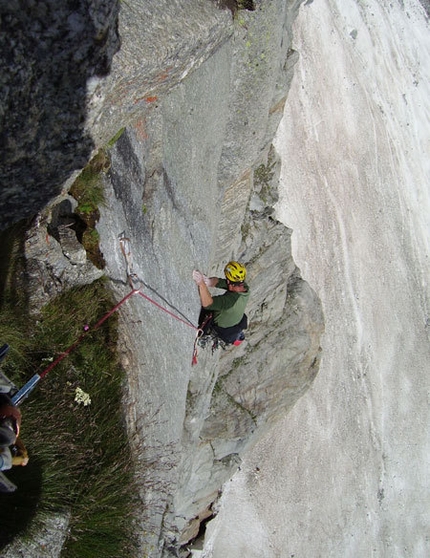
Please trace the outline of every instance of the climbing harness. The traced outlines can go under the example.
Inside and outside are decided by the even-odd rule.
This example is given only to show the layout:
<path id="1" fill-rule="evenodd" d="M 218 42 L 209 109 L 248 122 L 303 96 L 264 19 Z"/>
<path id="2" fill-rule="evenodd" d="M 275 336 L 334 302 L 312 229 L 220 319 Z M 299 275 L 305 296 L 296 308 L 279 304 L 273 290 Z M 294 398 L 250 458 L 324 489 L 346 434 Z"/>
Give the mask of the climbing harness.
<path id="1" fill-rule="evenodd" d="M 192 361 L 193 366 L 197 364 L 198 349 L 197 347 L 199 346 L 203 348 L 206 347 L 206 343 L 203 341 L 207 336 L 205 332 L 205 329 L 208 325 L 212 318 L 212 314 L 208 314 L 202 323 L 197 330 L 196 337 L 194 343 Z"/>
<path id="2" fill-rule="evenodd" d="M 218 349 L 226 350 L 230 345 L 239 346 L 244 341 L 245 335 L 243 331 L 241 331 L 237 339 L 230 343 L 221 338 L 211 326 L 213 316 L 212 312 L 205 317 L 198 329 L 194 345 L 193 357 L 192 362 L 193 365 L 197 363 L 197 347 L 205 348 L 209 346 L 211 347 L 212 356 Z"/>

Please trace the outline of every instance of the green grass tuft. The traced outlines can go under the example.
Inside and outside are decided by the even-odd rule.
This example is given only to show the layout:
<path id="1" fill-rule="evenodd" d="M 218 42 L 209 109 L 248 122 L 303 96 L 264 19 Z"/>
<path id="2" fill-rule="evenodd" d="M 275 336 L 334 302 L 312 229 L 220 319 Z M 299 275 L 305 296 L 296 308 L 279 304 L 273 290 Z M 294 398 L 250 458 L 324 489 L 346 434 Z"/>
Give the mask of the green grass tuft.
<path id="1" fill-rule="evenodd" d="M 102 556 L 107 558 L 122 556 L 131 551 L 134 542 L 129 528 L 132 521 L 135 489 L 131 454 L 125 430 L 122 403 L 123 372 L 116 359 L 117 317 L 114 313 L 97 331 L 88 331 L 79 346 L 44 378 L 21 407 L 23 417 L 21 435 L 30 455 L 28 467 L 15 467 L 6 474 L 19 488 L 13 495 L 1 495 L 0 518 L 0 546 L 4 545 L 14 536 L 39 529 L 43 518 L 49 513 L 70 512 L 69 532 L 61 556 L 65 558 Z M 66 293 L 46 306 L 37 322 L 10 309 L 4 304 L 0 319 L 0 342 L 10 344 L 11 350 L 2 364 L 2 370 L 20 387 L 35 373 L 41 371 L 82 335 L 84 324 L 92 325 L 110 309 L 114 303 L 102 280 L 88 286 L 76 288 Z M 77 387 L 90 395 L 91 403 L 88 407 L 74 401 Z"/>
<path id="2" fill-rule="evenodd" d="M 97 223 L 100 217 L 100 213 L 99 208 L 105 205 L 104 189 L 103 182 L 103 174 L 109 170 L 111 164 L 109 155 L 104 149 L 100 149 L 98 153 L 91 160 L 82 171 L 70 188 L 69 193 L 77 200 L 78 204 L 75 210 L 76 215 L 80 218 L 82 224 L 81 237 L 77 236 L 86 250 L 89 258 L 96 267 L 103 269 L 105 265 L 104 259 L 99 247 L 99 237 L 96 228 Z"/>
<path id="3" fill-rule="evenodd" d="M 118 131 L 109 141 L 105 147 L 109 149 L 112 148 L 119 139 L 123 134 L 125 130 L 125 127 L 120 128 Z"/>

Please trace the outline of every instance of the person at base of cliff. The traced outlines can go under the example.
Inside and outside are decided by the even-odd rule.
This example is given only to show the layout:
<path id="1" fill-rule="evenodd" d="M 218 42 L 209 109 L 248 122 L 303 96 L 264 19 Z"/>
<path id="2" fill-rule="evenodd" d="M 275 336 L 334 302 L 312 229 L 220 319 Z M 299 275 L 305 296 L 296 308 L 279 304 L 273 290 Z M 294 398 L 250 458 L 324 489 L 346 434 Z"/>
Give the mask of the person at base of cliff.
<path id="1" fill-rule="evenodd" d="M 26 466 L 29 460 L 27 451 L 19 436 L 21 421 L 21 413 L 19 409 L 13 405 L 9 397 L 4 394 L 0 394 L 0 471 L 7 470 L 16 465 Z"/>
<path id="2" fill-rule="evenodd" d="M 198 287 L 202 308 L 199 319 L 199 325 L 203 330 L 203 335 L 208 334 L 211 330 L 224 342 L 228 344 L 239 344 L 244 338 L 243 330 L 247 328 L 247 317 L 245 313 L 245 308 L 249 299 L 250 289 L 246 282 L 246 267 L 236 261 L 230 261 L 224 268 L 225 279 L 214 277 L 208 277 L 197 270 L 193 270 L 193 278 Z M 210 295 L 209 286 L 227 290 L 223 295 L 215 296 Z"/>

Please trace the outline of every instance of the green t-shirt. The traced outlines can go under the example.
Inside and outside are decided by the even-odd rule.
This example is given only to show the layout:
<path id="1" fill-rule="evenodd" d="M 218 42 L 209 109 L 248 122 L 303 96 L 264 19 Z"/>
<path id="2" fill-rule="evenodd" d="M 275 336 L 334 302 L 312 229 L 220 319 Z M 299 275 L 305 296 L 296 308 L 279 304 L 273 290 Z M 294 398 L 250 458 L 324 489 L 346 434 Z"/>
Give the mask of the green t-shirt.
<path id="1" fill-rule="evenodd" d="M 224 279 L 219 279 L 216 288 L 224 289 L 228 291 L 222 295 L 216 296 L 213 297 L 213 303 L 205 308 L 207 310 L 213 311 L 215 324 L 223 328 L 231 327 L 238 324 L 241 320 L 244 314 L 246 305 L 250 294 L 249 286 L 245 283 L 246 292 L 232 292 L 227 290 L 227 281 Z"/>

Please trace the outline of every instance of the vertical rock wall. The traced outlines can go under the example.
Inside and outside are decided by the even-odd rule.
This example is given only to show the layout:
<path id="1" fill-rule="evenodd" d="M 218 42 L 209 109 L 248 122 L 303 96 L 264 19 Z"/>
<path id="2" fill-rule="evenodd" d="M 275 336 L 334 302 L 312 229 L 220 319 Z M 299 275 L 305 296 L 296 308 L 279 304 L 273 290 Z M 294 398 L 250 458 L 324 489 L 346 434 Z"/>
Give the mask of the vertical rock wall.
<path id="1" fill-rule="evenodd" d="M 313 380 L 318 368 L 319 339 L 324 325 L 318 299 L 303 280 L 291 257 L 290 231 L 272 217 L 272 208 L 277 198 L 278 162 L 270 144 L 280 120 L 296 55 L 289 50 L 291 38 L 290 27 L 298 5 L 277 1 L 258 3 L 254 11 L 239 11 L 235 18 L 211 4 L 211 16 L 198 32 L 217 39 L 194 52 L 193 70 L 177 82 L 154 88 L 112 149 L 112 165 L 106 181 L 107 202 L 99 226 L 107 272 L 120 297 L 127 291 L 124 259 L 119 248 L 119 235 L 129 238 L 133 256 L 133 270 L 145 292 L 175 313 L 180 312 L 196 325 L 200 304 L 190 273 L 195 266 L 210 274 L 219 274 L 227 261 L 234 257 L 247 263 L 252 294 L 248 314 L 251 322 L 246 341 L 240 348 L 212 355 L 210 350 L 200 350 L 198 366 L 190 367 L 194 330 L 173 319 L 139 297 L 123 310 L 122 350 L 129 377 L 128 415 L 130 431 L 137 444 L 142 485 L 141 547 L 144 557 L 188 555 L 182 547 L 198 534 L 200 523 L 213 513 L 212 506 L 221 488 L 240 462 L 240 453 L 263 431 L 264 425 L 284 415 Z M 180 68 L 182 54 L 178 52 L 175 68 Z"/>
<path id="2" fill-rule="evenodd" d="M 119 18 L 120 49 L 106 78 L 91 74 L 86 90 L 85 131 L 95 149 L 105 147 L 112 163 L 103 179 L 106 199 L 97 228 L 107 276 L 116 295 L 121 298 L 131 289 L 126 270 L 133 272 L 134 286 L 183 320 L 178 321 L 138 295 L 121 309 L 120 351 L 128 379 L 126 405 L 128 425 L 135 452 L 141 486 L 137 533 L 141 557 L 188 556 L 185 545 L 197 536 L 201 522 L 208 518 L 223 485 L 240 462 L 240 454 L 264 431 L 265 425 L 284 416 L 313 380 L 318 369 L 319 340 L 324 324 L 319 302 L 307 284 L 303 282 L 291 256 L 290 231 L 273 218 L 272 209 L 277 199 L 279 167 L 271 142 L 281 117 L 296 56 L 291 49 L 291 26 L 301 1 L 267 0 L 253 3 L 254 10 L 230 11 L 209 0 L 183 0 L 152 2 L 134 0 L 121 3 Z M 248 312 L 250 323 L 246 341 L 239 347 L 212 355 L 210 350 L 200 350 L 198 366 L 191 367 L 193 341 L 200 304 L 190 272 L 196 267 L 210 274 L 218 274 L 231 257 L 247 264 L 252 294 Z M 127 262 L 120 248 L 120 238 L 127 238 Z"/>

